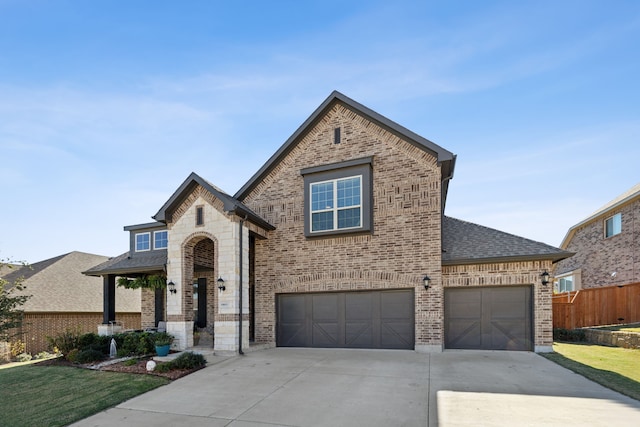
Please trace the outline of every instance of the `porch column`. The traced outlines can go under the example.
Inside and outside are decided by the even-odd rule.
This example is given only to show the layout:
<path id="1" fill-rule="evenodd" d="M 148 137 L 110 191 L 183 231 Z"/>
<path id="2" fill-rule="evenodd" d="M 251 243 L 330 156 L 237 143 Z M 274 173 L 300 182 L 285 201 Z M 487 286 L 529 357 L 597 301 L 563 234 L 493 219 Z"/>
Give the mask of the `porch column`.
<path id="1" fill-rule="evenodd" d="M 115 321 L 115 293 L 116 275 L 107 275 L 103 277 L 103 324 L 107 325 L 111 322 Z"/>

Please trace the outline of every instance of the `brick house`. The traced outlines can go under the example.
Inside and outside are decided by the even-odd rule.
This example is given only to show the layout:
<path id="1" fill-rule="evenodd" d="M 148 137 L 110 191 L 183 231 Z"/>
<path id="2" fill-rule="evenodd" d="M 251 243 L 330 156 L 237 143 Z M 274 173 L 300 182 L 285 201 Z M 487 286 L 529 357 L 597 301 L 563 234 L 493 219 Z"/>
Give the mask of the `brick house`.
<path id="1" fill-rule="evenodd" d="M 556 292 L 563 292 L 617 285 L 622 285 L 640 282 L 640 184 L 637 184 L 626 192 L 615 198 L 582 221 L 570 228 L 560 246 L 562 249 L 576 253 L 572 257 L 556 263 L 554 272 Z"/>
<path id="2" fill-rule="evenodd" d="M 100 322 L 103 316 L 102 295 L 103 288 L 101 279 L 82 275 L 83 271 L 98 263 L 108 261 L 108 257 L 75 251 L 23 267 L 4 271 L 3 279 L 11 283 L 15 282 L 18 278 L 22 278 L 25 289 L 20 293 L 31 296 L 21 308 L 24 312 L 24 320 L 18 336 L 26 345 L 26 352 L 34 354 L 48 349 L 47 335 L 52 337 L 68 330 L 78 330 L 83 333 L 94 332 L 96 324 Z M 140 291 L 128 290 L 120 287 L 117 291 L 117 313 L 119 321 L 127 328 L 135 329 L 140 327 Z"/>
<path id="3" fill-rule="evenodd" d="M 552 339 L 551 287 L 541 283 L 541 273 L 551 270 L 554 263 L 570 255 L 567 251 L 443 215 L 457 156 L 336 91 L 332 93 L 237 193 L 232 197 L 193 172 L 153 217 L 156 222 L 124 228 L 132 234 L 130 251 L 85 273 L 103 277 L 105 289 L 114 289 L 117 276 L 165 271 L 169 292 L 142 292 L 142 327 L 157 324 L 159 310 L 178 348 L 192 347 L 194 325 L 212 332 L 216 351 L 244 352 L 257 346 L 392 348 L 437 351 L 447 348 L 551 351 Z M 105 323 L 111 319 L 112 299 L 105 299 Z"/>

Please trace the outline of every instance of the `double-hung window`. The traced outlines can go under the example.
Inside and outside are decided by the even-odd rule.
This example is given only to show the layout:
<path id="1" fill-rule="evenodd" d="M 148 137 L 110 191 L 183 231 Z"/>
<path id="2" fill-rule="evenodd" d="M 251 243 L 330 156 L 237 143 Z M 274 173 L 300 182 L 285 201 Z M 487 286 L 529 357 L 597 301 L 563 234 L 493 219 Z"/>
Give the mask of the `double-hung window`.
<path id="1" fill-rule="evenodd" d="M 167 230 L 164 230 L 160 231 L 155 231 L 154 234 L 154 248 L 155 250 L 162 249 L 166 249 L 168 246 L 168 232 Z"/>
<path id="2" fill-rule="evenodd" d="M 305 194 L 305 233 L 307 237 L 368 231 L 372 229 L 372 213 L 371 209 L 372 189 L 371 185 L 372 175 L 371 169 L 372 157 L 304 169 L 300 172 L 304 176 Z"/>
<path id="3" fill-rule="evenodd" d="M 150 249 L 150 235 L 149 231 L 144 233 L 139 233 L 135 235 L 135 251 L 138 252 L 145 251 L 149 251 Z"/>
<path id="4" fill-rule="evenodd" d="M 346 178 L 337 179 L 311 184 L 311 233 L 336 230 L 342 230 L 361 227 L 362 221 L 362 176 L 354 176 Z"/>

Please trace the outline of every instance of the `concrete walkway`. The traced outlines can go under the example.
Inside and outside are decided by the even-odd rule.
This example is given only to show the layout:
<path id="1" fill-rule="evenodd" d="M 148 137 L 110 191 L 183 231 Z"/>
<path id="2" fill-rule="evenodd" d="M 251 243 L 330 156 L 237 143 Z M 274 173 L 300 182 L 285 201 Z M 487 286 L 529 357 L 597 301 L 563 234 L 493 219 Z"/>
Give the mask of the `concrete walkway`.
<path id="1" fill-rule="evenodd" d="M 591 382 L 533 353 L 519 352 L 448 351 L 435 354 L 420 354 L 409 351 L 308 349 L 275 348 L 221 360 L 202 370 L 79 422 L 74 426 L 230 426 L 234 427 L 301 426 L 634 426 L 640 425 L 640 403 Z"/>

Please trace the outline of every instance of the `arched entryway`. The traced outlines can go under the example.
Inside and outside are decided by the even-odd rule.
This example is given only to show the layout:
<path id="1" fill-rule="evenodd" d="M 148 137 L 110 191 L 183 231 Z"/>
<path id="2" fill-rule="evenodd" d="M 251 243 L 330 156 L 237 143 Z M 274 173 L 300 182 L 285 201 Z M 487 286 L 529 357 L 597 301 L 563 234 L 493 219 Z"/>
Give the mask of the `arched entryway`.
<path id="1" fill-rule="evenodd" d="M 199 233 L 190 237 L 183 246 L 183 272 L 185 280 L 185 285 L 183 295 L 183 305 L 185 317 L 193 322 L 194 345 L 214 347 L 214 321 L 217 310 L 217 294 L 216 281 L 218 269 L 217 242 L 215 238 L 208 233 Z"/>

